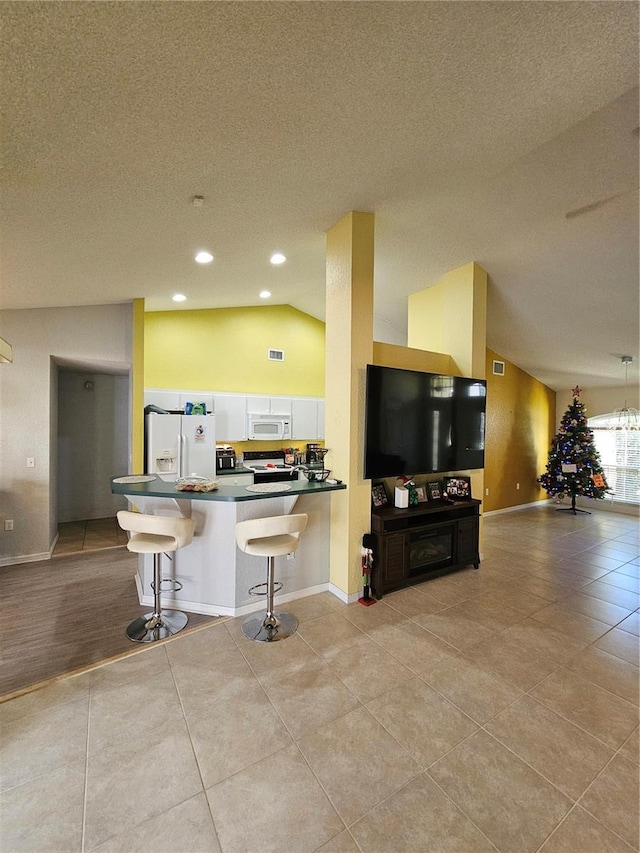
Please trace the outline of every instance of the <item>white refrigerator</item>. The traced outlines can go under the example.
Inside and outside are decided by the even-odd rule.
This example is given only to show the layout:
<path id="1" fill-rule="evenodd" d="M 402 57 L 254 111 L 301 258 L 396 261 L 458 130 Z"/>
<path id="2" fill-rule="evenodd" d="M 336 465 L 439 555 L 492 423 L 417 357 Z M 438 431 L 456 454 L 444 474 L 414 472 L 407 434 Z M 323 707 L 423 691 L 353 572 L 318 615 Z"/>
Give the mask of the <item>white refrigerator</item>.
<path id="1" fill-rule="evenodd" d="M 155 474 L 168 481 L 192 475 L 214 478 L 216 469 L 215 415 L 191 415 L 150 413 L 145 416 L 145 474 Z"/>

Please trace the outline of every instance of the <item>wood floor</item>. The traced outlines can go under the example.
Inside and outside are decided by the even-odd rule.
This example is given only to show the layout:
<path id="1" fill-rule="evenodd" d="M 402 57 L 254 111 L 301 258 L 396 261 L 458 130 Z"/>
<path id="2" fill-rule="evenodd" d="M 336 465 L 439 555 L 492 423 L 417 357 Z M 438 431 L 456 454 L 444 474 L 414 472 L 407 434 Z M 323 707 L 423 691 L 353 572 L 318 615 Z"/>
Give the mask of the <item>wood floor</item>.
<path id="1" fill-rule="evenodd" d="M 137 652 L 142 647 L 126 638 L 125 628 L 135 617 L 149 611 L 149 606 L 139 606 L 134 578 L 138 557 L 122 547 L 104 546 L 99 550 L 81 550 L 42 561 L 3 567 L 0 572 L 3 600 L 2 617 L 0 621 L 0 648 L 2 652 L 2 666 L 0 670 L 0 700 L 60 675 L 77 671 L 119 656 Z M 214 621 L 215 617 L 189 614 L 188 631 Z"/>

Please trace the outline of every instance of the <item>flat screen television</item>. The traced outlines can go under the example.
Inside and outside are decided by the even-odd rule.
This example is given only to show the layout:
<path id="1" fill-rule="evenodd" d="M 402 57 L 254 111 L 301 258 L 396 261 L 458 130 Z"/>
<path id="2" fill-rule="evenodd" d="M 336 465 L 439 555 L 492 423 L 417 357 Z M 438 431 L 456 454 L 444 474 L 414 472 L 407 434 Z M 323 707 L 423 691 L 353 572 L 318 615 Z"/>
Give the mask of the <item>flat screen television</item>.
<path id="1" fill-rule="evenodd" d="M 367 365 L 366 382 L 364 479 L 371 479 L 483 468 L 486 402 L 486 381 L 482 380 L 373 365 Z"/>

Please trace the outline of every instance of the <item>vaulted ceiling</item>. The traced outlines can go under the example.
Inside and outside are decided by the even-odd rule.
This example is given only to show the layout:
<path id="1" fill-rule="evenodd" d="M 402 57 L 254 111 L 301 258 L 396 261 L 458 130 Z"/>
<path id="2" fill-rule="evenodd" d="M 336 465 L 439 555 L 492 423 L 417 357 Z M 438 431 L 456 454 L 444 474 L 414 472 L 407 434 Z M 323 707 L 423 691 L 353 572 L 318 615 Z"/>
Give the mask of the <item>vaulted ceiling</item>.
<path id="1" fill-rule="evenodd" d="M 375 212 L 375 339 L 406 344 L 406 296 L 434 284 L 445 272 L 474 260 L 489 272 L 488 345 L 555 389 L 623 385 L 620 356 L 634 355 L 630 381 L 638 379 L 638 4 L 627 2 L 143 2 L 40 3 L 2 3 L 3 203 L 1 309 L 107 303 L 145 297 L 147 310 L 176 310 L 171 298 L 177 290 L 188 296 L 183 309 L 261 304 L 259 290 L 271 290 L 271 302 L 287 303 L 322 319 L 325 312 L 325 232 L 350 209 Z M 193 263 L 194 252 L 207 247 L 216 259 L 205 267 Z M 281 267 L 270 266 L 269 255 L 277 249 L 289 258 Z"/>

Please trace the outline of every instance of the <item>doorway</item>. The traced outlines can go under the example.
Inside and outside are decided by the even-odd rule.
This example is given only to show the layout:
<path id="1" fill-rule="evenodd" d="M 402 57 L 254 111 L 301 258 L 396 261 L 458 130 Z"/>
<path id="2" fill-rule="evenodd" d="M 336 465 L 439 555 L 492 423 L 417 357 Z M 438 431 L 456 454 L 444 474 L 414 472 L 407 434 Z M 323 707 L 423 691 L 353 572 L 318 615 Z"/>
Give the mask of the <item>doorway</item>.
<path id="1" fill-rule="evenodd" d="M 125 497 L 111 495 L 109 478 L 127 471 L 129 454 L 129 378 L 127 374 L 104 372 L 85 365 L 58 365 L 57 386 L 57 439 L 56 492 L 58 540 L 53 555 L 113 547 L 125 543 L 127 539 L 120 536 L 115 517 L 117 509 L 126 509 L 127 503 Z"/>

